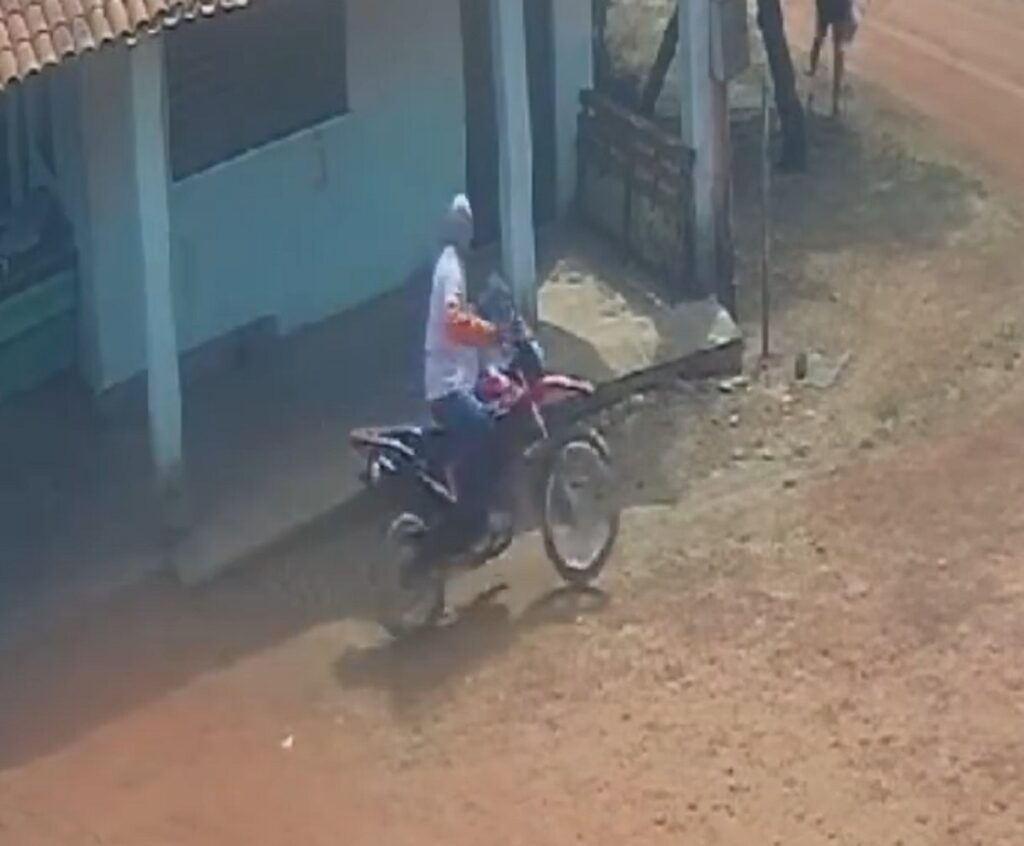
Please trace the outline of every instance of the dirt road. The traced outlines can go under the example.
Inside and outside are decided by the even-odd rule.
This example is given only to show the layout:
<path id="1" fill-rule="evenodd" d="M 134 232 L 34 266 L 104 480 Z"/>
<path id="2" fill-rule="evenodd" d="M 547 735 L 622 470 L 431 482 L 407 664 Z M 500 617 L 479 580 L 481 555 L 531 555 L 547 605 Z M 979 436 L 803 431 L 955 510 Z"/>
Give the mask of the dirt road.
<path id="1" fill-rule="evenodd" d="M 863 25 L 850 57 L 855 72 L 877 83 L 935 121 L 935 125 L 950 139 L 957 139 L 999 174 L 1014 181 L 1017 189 L 1024 189 L 1024 155 L 1020 154 L 1024 134 L 1024 55 L 1019 48 L 1024 38 L 1024 6 L 1013 0 L 870 0 Z M 788 5 L 788 21 L 797 46 L 809 45 L 813 4 L 807 0 L 791 0 Z"/>
<path id="2" fill-rule="evenodd" d="M 622 541 L 598 595 L 562 595 L 533 538 L 519 542 L 502 567 L 460 587 L 455 612 L 435 635 L 398 649 L 361 618 L 359 545 L 346 540 L 368 515 L 351 512 L 280 545 L 204 593 L 184 593 L 160 578 L 133 588 L 42 641 L 0 651 L 0 843 L 4 846 L 234 846 L 424 844 L 787 846 L 1018 846 L 1024 842 L 1024 542 L 1021 361 L 1024 350 L 1024 230 L 1019 215 L 946 160 L 919 146 L 921 127 L 874 112 L 863 98 L 847 124 L 814 124 L 816 172 L 777 183 L 774 317 L 780 364 L 744 393 L 676 389 L 639 400 L 607 423 L 625 472 L 628 501 Z M 793 352 L 809 347 L 854 357 L 838 384 L 824 392 L 791 384 Z M 756 239 L 756 179 L 739 178 L 739 242 Z M 756 290 L 743 286 L 743 314 L 757 315 Z M 756 143 L 746 156 L 740 137 L 739 167 L 756 168 Z M 503 580 L 511 589 L 496 595 L 483 590 Z M 740 278 L 754 277 L 744 252 Z"/>

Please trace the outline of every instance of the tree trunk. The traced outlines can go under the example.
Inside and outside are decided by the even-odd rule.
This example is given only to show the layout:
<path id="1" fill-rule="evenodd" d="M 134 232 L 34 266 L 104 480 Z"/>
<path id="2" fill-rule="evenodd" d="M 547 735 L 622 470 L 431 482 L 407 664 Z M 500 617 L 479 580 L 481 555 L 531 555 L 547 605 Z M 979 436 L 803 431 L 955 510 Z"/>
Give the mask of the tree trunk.
<path id="1" fill-rule="evenodd" d="M 648 117 L 653 116 L 670 67 L 677 51 L 679 36 L 679 10 L 677 5 L 668 22 L 662 38 L 656 58 L 649 74 L 641 96 L 639 109 L 642 114 Z"/>
<path id="2" fill-rule="evenodd" d="M 765 49 L 774 86 L 776 106 L 779 115 L 782 137 L 782 150 L 779 165 L 783 170 L 800 171 L 806 169 L 807 153 L 805 117 L 796 86 L 795 74 L 787 40 L 783 12 L 779 0 L 757 0 L 757 19 Z"/>
<path id="3" fill-rule="evenodd" d="M 597 90 L 606 90 L 610 82 L 611 72 L 611 63 L 607 43 L 607 18 L 611 0 L 592 0 L 594 67 L 595 83 Z"/>

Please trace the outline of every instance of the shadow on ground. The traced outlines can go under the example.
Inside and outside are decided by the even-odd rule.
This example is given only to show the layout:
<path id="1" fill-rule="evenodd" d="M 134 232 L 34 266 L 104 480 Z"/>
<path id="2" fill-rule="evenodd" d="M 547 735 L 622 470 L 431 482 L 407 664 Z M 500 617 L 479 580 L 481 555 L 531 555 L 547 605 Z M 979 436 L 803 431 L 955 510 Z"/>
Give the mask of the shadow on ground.
<path id="1" fill-rule="evenodd" d="M 484 592 L 451 614 L 447 622 L 424 636 L 404 642 L 385 642 L 367 647 L 354 647 L 345 652 L 336 663 L 335 672 L 340 683 L 346 687 L 374 689 L 388 693 L 397 712 L 404 712 L 413 708 L 433 690 L 455 676 L 462 676 L 508 649 L 522 634 L 540 627 L 575 624 L 581 617 L 601 613 L 610 604 L 610 596 L 596 588 L 584 589 L 561 587 L 542 596 L 517 617 L 500 599 L 507 586 L 499 585 Z"/>
<path id="2" fill-rule="evenodd" d="M 163 696 L 193 679 L 289 640 L 318 625 L 344 619 L 371 620 L 373 608 L 365 574 L 373 564 L 383 523 L 391 512 L 366 491 L 237 564 L 203 589 L 187 591 L 168 575 L 153 576 L 114 595 L 43 638 L 5 646 L 0 653 L 0 772 L 56 751 L 90 731 Z M 558 592 L 541 599 L 515 620 L 489 595 L 450 615 L 450 623 L 419 641 L 398 647 L 388 644 L 342 660 L 338 676 L 345 684 L 383 686 L 393 691 L 397 703 L 405 704 L 446 677 L 505 649 L 517 634 L 529 628 L 575 618 L 594 602 L 594 595 L 579 596 Z"/>
<path id="3" fill-rule="evenodd" d="M 332 512 L 294 532 L 234 567 L 229 573 L 201 590 L 187 591 L 168 575 L 154 576 L 109 598 L 43 639 L 9 646 L 0 656 L 0 771 L 56 750 L 90 730 L 163 695 L 203 673 L 226 666 L 326 621 L 366 615 L 366 591 L 362 574 L 374 545 L 369 542 L 377 511 L 368 496 L 358 496 Z"/>
<path id="4" fill-rule="evenodd" d="M 972 218 L 972 201 L 985 196 L 984 185 L 951 165 L 917 158 L 904 142 L 889 135 L 868 132 L 855 123 L 837 122 L 812 114 L 808 116 L 810 167 L 806 174 L 773 176 L 773 311 L 785 311 L 796 301 L 829 296 L 828 286 L 843 287 L 843 279 L 819 280 L 809 278 L 804 266 L 809 255 L 817 253 L 885 254 L 898 249 L 902 255 L 925 254 L 944 245 L 949 237 L 964 228 Z M 760 255 L 760 115 L 734 121 L 735 205 L 739 279 L 753 281 L 758 278 Z M 759 307 L 756 283 L 742 286 L 743 314 L 754 314 Z"/>

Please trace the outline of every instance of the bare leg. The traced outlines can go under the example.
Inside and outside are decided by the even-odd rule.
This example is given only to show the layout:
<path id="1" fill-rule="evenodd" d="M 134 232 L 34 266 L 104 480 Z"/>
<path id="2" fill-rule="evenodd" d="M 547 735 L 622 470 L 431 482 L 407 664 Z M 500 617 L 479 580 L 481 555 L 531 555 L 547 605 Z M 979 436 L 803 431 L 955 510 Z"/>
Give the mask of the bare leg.
<path id="1" fill-rule="evenodd" d="M 819 25 L 816 30 L 810 53 L 807 75 L 811 77 L 815 77 L 819 64 L 821 51 L 823 46 L 827 30 Z"/>
<path id="2" fill-rule="evenodd" d="M 845 43 L 839 29 L 833 31 L 834 64 L 833 73 L 833 94 L 832 98 L 833 106 L 832 117 L 839 117 L 841 112 L 841 102 L 845 69 Z"/>

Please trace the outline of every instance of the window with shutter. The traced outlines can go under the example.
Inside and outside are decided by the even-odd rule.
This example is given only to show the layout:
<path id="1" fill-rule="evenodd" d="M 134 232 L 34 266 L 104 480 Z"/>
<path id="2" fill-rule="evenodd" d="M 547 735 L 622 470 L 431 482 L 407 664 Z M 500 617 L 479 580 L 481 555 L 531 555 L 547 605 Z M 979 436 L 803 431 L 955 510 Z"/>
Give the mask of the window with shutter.
<path id="1" fill-rule="evenodd" d="M 323 122 L 347 111 L 345 0 L 255 0 L 242 10 L 182 25 L 167 34 L 166 49 L 170 159 L 174 178 L 178 180 L 261 146 Z"/>

